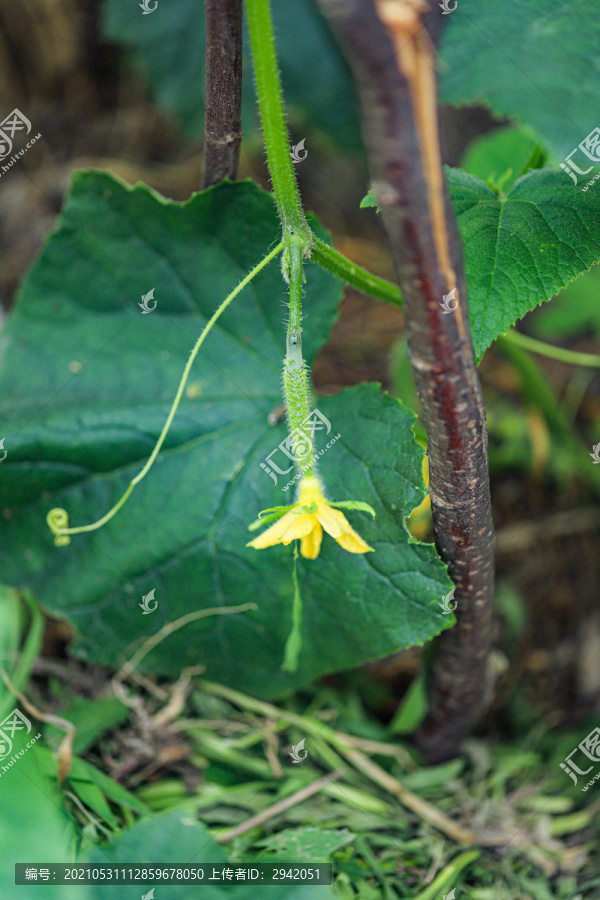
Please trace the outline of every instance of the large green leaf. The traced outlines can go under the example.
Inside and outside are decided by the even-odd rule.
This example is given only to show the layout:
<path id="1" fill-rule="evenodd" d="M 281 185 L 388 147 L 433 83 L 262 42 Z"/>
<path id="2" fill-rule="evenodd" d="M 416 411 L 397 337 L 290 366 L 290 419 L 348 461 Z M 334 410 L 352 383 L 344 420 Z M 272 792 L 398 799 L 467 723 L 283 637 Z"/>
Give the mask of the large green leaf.
<path id="1" fill-rule="evenodd" d="M 75 536 L 69 546 L 55 548 L 44 519 L 51 506 L 68 509 L 72 526 L 97 520 L 116 502 L 145 461 L 165 420 L 182 368 L 207 316 L 278 237 L 279 227 L 272 196 L 248 183 L 224 183 L 180 204 L 164 201 L 143 186 L 131 190 L 103 173 L 77 175 L 60 224 L 29 274 L 2 337 L 0 381 L 5 399 L 0 410 L 8 457 L 0 468 L 0 497 L 6 512 L 0 524 L 4 579 L 13 584 L 30 583 L 46 607 L 69 618 L 80 632 L 79 653 L 114 664 L 132 643 L 191 611 L 254 601 L 258 610 L 197 621 L 167 638 L 145 659 L 149 669 L 175 674 L 186 664 L 206 664 L 208 676 L 265 696 L 276 696 L 327 671 L 349 667 L 426 640 L 451 623 L 437 605 L 451 585 L 433 547 L 410 542 L 402 520 L 424 497 L 421 456 L 411 433 L 412 414 L 371 384 L 317 402 L 339 439 L 322 458 L 321 471 L 331 500 L 364 500 L 376 509 L 377 519 L 349 510 L 347 515 L 377 552 L 363 556 L 348 555 L 327 536 L 319 559 L 298 566 L 304 605 L 303 648 L 295 675 L 280 671 L 284 644 L 291 627 L 292 548 L 247 549 L 248 525 L 260 510 L 292 500 L 259 466 L 286 436 L 285 425 L 268 426 L 268 414 L 281 404 L 280 374 L 284 345 L 285 293 L 277 263 L 271 263 L 230 307 L 208 339 L 194 367 L 191 383 L 158 462 L 124 507 L 102 530 Z M 331 275 L 308 263 L 303 339 L 309 359 L 326 337 L 340 293 Z M 142 315 L 137 302 L 154 287 L 157 310 Z M 158 609 L 142 616 L 140 598 L 154 588 Z"/>
<path id="2" fill-rule="evenodd" d="M 596 0 L 543 0 L 507 0 L 501 4 L 494 0 L 459 0 L 458 7 L 447 19 L 440 46 L 442 99 L 455 104 L 485 103 L 498 114 L 516 117 L 535 128 L 561 158 L 576 146 L 598 123 L 598 97 L 600 93 L 600 19 Z"/>
<path id="3" fill-rule="evenodd" d="M 188 813 L 175 811 L 158 816 L 140 820 L 115 840 L 111 846 L 94 848 L 86 861 L 92 865 L 132 863 L 143 866 L 182 864 L 194 865 L 211 864 L 220 871 L 224 868 L 237 869 L 241 863 L 229 863 L 225 849 L 215 841 L 205 827 Z M 223 897 L 229 897 L 233 900 L 251 900 L 263 896 L 278 900 L 334 900 L 331 886 L 297 885 L 271 885 L 260 888 L 254 883 L 243 883 L 234 877 L 231 884 L 216 885 L 209 882 L 210 873 L 201 885 L 172 885 L 156 888 L 156 900 L 161 896 L 168 896 L 170 900 L 195 900 L 200 896 L 209 900 L 219 900 Z M 105 900 L 108 894 L 105 884 L 88 888 L 94 900 Z M 120 897 L 140 898 L 141 890 L 134 886 L 122 886 L 119 892 Z M 151 882 L 139 886 L 149 891 Z M 318 854 L 312 861 L 319 860 Z"/>
<path id="4" fill-rule="evenodd" d="M 460 170 L 445 169 L 464 249 L 472 333 L 476 352 L 479 357 L 495 338 L 537 305 L 550 298 L 600 259 L 600 192 L 591 189 L 586 193 L 579 189 L 560 171 L 547 169 L 532 171 L 517 181 L 507 195 L 497 195 L 481 180 Z"/>
<path id="5" fill-rule="evenodd" d="M 38 879 L 29 885 L 15 885 L 15 863 L 31 863 L 38 867 L 48 863 L 69 863 L 73 861 L 73 849 L 76 839 L 75 828 L 63 813 L 61 797 L 45 776 L 44 768 L 39 766 L 41 737 L 28 748 L 39 733 L 37 721 L 32 717 L 30 733 L 15 732 L 9 756 L 0 761 L 6 771 L 0 770 L 0 858 L 2 862 L 0 869 L 0 895 L 3 900 L 39 900 L 40 895 L 56 900 L 67 896 L 73 900 L 92 900 L 92 888 L 80 885 L 73 885 L 67 889 Z"/>
<path id="6" fill-rule="evenodd" d="M 282 79 L 293 134 L 306 137 L 307 130 L 317 128 L 346 150 L 360 148 L 360 132 L 352 82 L 347 66 L 322 18 L 309 0 L 278 0 L 273 5 L 273 15 Z M 152 15 L 142 15 L 136 4 L 130 6 L 119 0 L 106 0 L 103 13 L 103 29 L 105 37 L 131 47 L 137 63 L 145 72 L 153 92 L 160 103 L 173 112 L 191 134 L 203 134 L 205 101 L 205 12 L 202 0 L 171 0 L 160 3 Z M 246 139 L 252 135 L 259 142 L 257 109 L 254 90 L 249 42 L 244 39 L 244 65 L 242 122 Z"/>
<path id="7" fill-rule="evenodd" d="M 228 865 L 227 855 L 224 848 L 217 844 L 202 824 L 189 814 L 174 811 L 155 817 L 141 819 L 114 840 L 113 845 L 94 848 L 88 853 L 85 861 L 93 865 L 130 863 L 134 862 L 140 866 L 155 866 L 159 864 L 214 864 L 217 868 Z M 157 900 L 162 892 L 175 900 L 187 900 L 198 895 L 199 887 L 172 884 L 167 887 L 156 887 Z M 202 895 L 209 900 L 219 900 L 225 888 L 209 883 L 202 885 Z M 151 882 L 142 884 L 143 892 L 133 887 L 121 887 L 120 891 L 124 897 L 139 897 L 151 888 Z M 107 892 L 106 886 L 98 885 L 89 888 L 95 900 L 103 900 Z"/>

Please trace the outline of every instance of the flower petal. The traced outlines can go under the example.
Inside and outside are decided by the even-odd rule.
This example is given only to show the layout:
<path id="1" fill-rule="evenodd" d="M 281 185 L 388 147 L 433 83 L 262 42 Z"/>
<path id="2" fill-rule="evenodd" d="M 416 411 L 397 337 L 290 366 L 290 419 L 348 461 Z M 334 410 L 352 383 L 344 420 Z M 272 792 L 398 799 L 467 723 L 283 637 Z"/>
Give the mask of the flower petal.
<path id="1" fill-rule="evenodd" d="M 352 528 L 350 531 L 343 534 L 338 538 L 336 539 L 338 544 L 345 550 L 351 553 L 365 553 L 370 551 L 375 552 Z"/>
<path id="2" fill-rule="evenodd" d="M 285 533 L 281 536 L 280 541 L 287 545 L 296 539 L 303 538 L 311 532 L 318 524 L 315 516 L 307 514 L 292 514 L 294 521 L 290 523 Z"/>
<path id="3" fill-rule="evenodd" d="M 350 525 L 343 513 L 329 505 L 323 494 L 319 480 L 314 476 L 308 476 L 302 479 L 299 488 L 299 496 L 296 504 L 277 521 L 248 545 L 258 550 L 280 543 L 288 544 L 297 539 L 301 539 L 300 551 L 303 557 L 309 559 L 316 559 L 319 554 L 324 530 L 338 542 L 342 548 L 351 553 L 365 553 L 373 550 Z M 342 503 L 349 508 L 360 508 L 372 512 L 369 506 L 358 501 L 348 501 Z M 272 509 L 271 514 L 279 512 L 280 507 Z"/>
<path id="4" fill-rule="evenodd" d="M 316 559 L 319 555 L 323 532 L 322 528 L 319 522 L 315 521 L 313 529 L 306 535 L 302 538 L 300 550 L 302 557 L 309 559 Z"/>
<path id="5" fill-rule="evenodd" d="M 272 546 L 282 541 L 283 537 L 291 526 L 295 525 L 299 518 L 305 518 L 297 515 L 291 511 L 285 514 L 265 531 L 252 541 L 246 545 L 258 549 L 263 549 L 267 547 Z"/>
<path id="6" fill-rule="evenodd" d="M 323 501 L 318 504 L 318 509 L 316 513 L 317 518 L 327 533 L 337 540 L 343 533 L 352 532 L 351 527 L 344 515 L 331 507 Z"/>

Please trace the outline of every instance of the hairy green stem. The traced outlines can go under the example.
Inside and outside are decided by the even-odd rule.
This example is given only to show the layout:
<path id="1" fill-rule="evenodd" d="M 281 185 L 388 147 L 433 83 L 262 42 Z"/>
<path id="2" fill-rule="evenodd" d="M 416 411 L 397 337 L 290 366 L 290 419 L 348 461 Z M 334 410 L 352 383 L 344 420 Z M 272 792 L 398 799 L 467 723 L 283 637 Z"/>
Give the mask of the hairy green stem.
<path id="1" fill-rule="evenodd" d="M 260 114 L 271 179 L 283 229 L 282 239 L 287 243 L 290 234 L 299 236 L 302 240 L 305 251 L 309 249 L 312 242 L 312 233 L 304 214 L 291 157 L 275 43 L 271 13 L 270 0 L 246 0 L 246 15 L 248 24 Z"/>
<path id="2" fill-rule="evenodd" d="M 364 293 L 397 306 L 402 306 L 402 296 L 399 287 L 391 282 L 372 274 L 357 264 L 349 260 L 339 252 L 315 236 L 312 248 L 312 260 L 344 282 Z"/>
<path id="3" fill-rule="evenodd" d="M 301 344 L 302 303 L 303 281 L 302 259 L 303 251 L 302 242 L 296 237 L 292 237 L 289 246 L 290 256 L 289 305 L 288 335 L 293 332 L 299 334 L 298 345 L 301 354 L 302 349 Z"/>
<path id="4" fill-rule="evenodd" d="M 286 405 L 291 442 L 291 448 L 298 466 L 306 477 L 314 474 L 314 447 L 310 422 L 310 391 L 307 367 L 304 362 L 302 352 L 302 313 L 301 309 L 303 280 L 302 265 L 303 246 L 300 238 L 293 236 L 289 247 L 290 255 L 289 286 L 289 315 L 283 375 L 284 396 Z"/>
<path id="5" fill-rule="evenodd" d="M 311 255 L 320 266 L 364 293 L 396 305 L 401 305 L 402 300 L 399 288 L 392 283 L 374 275 L 354 263 L 313 235 L 304 213 L 291 157 L 273 27 L 270 0 L 246 0 L 246 13 L 254 66 L 257 96 L 270 175 L 283 230 L 282 239 L 286 245 L 282 260 L 282 269 L 287 280 L 290 269 L 290 238 L 294 236 L 301 238 L 304 256 Z"/>

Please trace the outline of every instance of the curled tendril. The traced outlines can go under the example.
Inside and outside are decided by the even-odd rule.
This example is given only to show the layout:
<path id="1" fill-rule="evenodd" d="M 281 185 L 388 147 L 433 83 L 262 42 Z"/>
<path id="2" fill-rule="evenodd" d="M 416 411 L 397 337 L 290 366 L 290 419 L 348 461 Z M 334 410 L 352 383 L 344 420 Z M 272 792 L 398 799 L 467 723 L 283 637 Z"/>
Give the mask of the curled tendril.
<path id="1" fill-rule="evenodd" d="M 61 508 L 53 508 L 47 515 L 47 523 L 51 531 L 55 536 L 54 542 L 56 546 L 65 546 L 69 544 L 72 539 L 63 531 L 69 527 L 68 515 L 65 509 Z"/>
<path id="2" fill-rule="evenodd" d="M 70 528 L 67 511 L 61 508 L 53 508 L 46 517 L 47 523 L 55 538 L 54 542 L 57 547 L 69 544 L 71 539 L 69 535 L 95 531 L 111 520 L 127 501 L 135 487 L 143 480 L 154 464 L 168 433 L 182 397 L 192 365 L 206 337 L 220 316 L 234 299 L 257 274 L 285 248 L 282 240 L 248 273 L 222 302 L 207 323 L 192 350 L 185 367 L 174 399 L 165 423 L 152 452 L 145 465 L 132 481 L 116 504 L 102 517 L 95 522 L 87 525 Z"/>

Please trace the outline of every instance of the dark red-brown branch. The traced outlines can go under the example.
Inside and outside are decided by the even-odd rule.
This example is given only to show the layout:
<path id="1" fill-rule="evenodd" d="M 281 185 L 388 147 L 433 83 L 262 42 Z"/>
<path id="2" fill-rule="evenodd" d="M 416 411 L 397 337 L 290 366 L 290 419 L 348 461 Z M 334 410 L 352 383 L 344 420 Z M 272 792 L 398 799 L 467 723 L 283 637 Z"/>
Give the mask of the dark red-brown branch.
<path id="1" fill-rule="evenodd" d="M 205 0 L 206 6 L 206 114 L 202 187 L 206 188 L 227 177 L 232 179 L 236 176 L 241 138 L 242 36 L 242 0 Z"/>
<path id="2" fill-rule="evenodd" d="M 466 285 L 461 244 L 444 183 L 439 147 L 433 35 L 440 23 L 423 0 L 319 0 L 345 48 L 357 83 L 374 192 L 380 206 L 404 298 L 408 347 L 427 432 L 430 473 L 430 490 L 437 547 L 455 584 L 457 625 L 437 639 L 429 682 L 429 714 L 416 735 L 417 744 L 430 763 L 453 757 L 485 703 L 494 575 L 493 552 L 494 541 L 488 476 L 486 416 L 469 327 Z M 454 312 L 444 312 L 444 296 L 453 292 L 445 307 L 458 306 Z"/>

